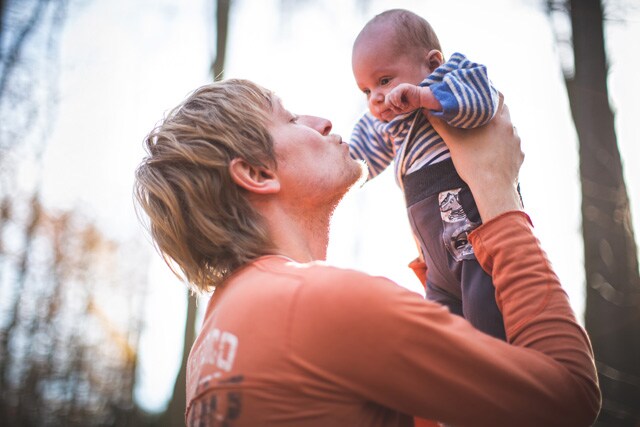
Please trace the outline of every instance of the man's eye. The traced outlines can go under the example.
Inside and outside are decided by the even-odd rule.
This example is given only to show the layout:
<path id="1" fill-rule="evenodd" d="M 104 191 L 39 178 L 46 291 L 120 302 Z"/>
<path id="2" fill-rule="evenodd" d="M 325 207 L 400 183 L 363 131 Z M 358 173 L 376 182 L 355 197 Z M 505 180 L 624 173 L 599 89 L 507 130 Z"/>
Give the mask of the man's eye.
<path id="1" fill-rule="evenodd" d="M 298 118 L 299 117 L 295 116 L 290 119 L 290 123 L 295 123 L 293 124 L 297 123 L 298 119 Z"/>
<path id="2" fill-rule="evenodd" d="M 380 84 L 383 86 L 387 85 L 388 84 L 389 84 L 391 79 L 385 77 L 380 80 Z"/>

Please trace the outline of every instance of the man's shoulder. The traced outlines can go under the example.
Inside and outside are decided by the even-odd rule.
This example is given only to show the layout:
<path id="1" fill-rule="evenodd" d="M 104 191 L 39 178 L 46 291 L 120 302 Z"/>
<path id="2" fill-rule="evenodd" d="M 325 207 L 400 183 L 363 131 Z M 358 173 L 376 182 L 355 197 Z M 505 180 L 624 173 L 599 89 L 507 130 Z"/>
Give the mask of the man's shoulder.
<path id="1" fill-rule="evenodd" d="M 373 275 L 358 270 L 338 267 L 316 262 L 308 265 L 304 285 L 300 290 L 299 299 L 303 301 L 311 302 L 320 306 L 330 307 L 333 312 L 342 308 L 350 312 L 358 312 L 366 308 L 377 312 L 390 305 L 400 305 L 403 300 L 423 299 L 420 295 L 401 286 L 386 277 Z"/>
<path id="2" fill-rule="evenodd" d="M 331 286 L 338 285 L 342 282 L 350 282 L 365 283 L 382 281 L 391 283 L 389 280 L 382 277 L 372 276 L 362 271 L 335 266 L 323 261 L 316 261 L 301 263 L 284 257 L 274 256 L 265 256 L 255 261 L 247 266 L 235 276 L 242 276 L 260 274 L 272 276 L 272 280 L 277 280 L 280 278 L 285 281 L 291 281 L 313 285 L 320 284 Z"/>
<path id="3" fill-rule="evenodd" d="M 254 285 L 243 288 L 253 296 L 264 294 L 265 298 L 276 296 L 284 305 L 286 301 L 294 306 L 314 307 L 322 309 L 330 309 L 334 312 L 342 307 L 352 311 L 357 304 L 372 307 L 389 305 L 389 301 L 398 301 L 422 297 L 385 277 L 371 275 L 363 271 L 331 265 L 320 261 L 301 263 L 281 258 L 266 257 L 253 263 L 246 271 L 249 275 L 239 279 L 246 283 L 250 282 Z"/>
<path id="4" fill-rule="evenodd" d="M 300 263 L 292 261 L 282 263 L 272 264 L 268 267 L 263 263 L 257 265 L 257 268 L 265 270 L 267 269 L 272 273 L 288 276 L 296 279 L 308 285 L 326 286 L 330 287 L 334 286 L 340 288 L 342 283 L 352 283 L 366 285 L 372 283 L 384 282 L 390 284 L 390 280 L 383 277 L 373 276 L 365 272 L 355 269 L 345 268 L 330 264 L 324 261 L 316 261 L 305 263 Z"/>
<path id="5" fill-rule="evenodd" d="M 359 270 L 332 265 L 323 261 L 316 261 L 305 263 L 299 263 L 292 260 L 283 260 L 274 262 L 265 258 L 254 264 L 255 268 L 264 272 L 305 287 L 306 292 L 339 293 L 358 293 L 380 287 L 384 288 L 397 286 L 393 281 L 381 276 L 374 276 Z"/>

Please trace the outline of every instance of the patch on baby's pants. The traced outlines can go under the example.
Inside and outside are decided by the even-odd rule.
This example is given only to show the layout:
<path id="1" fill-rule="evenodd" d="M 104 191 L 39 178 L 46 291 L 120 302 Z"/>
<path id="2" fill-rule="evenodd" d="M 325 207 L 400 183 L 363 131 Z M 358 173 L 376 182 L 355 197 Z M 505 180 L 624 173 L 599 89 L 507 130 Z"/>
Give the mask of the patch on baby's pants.
<path id="1" fill-rule="evenodd" d="M 459 194 L 461 189 L 446 190 L 438 194 L 438 199 L 443 228 L 443 241 L 450 255 L 457 261 L 475 258 L 472 246 L 468 239 L 468 234 L 481 224 L 469 220 L 460 201 Z"/>

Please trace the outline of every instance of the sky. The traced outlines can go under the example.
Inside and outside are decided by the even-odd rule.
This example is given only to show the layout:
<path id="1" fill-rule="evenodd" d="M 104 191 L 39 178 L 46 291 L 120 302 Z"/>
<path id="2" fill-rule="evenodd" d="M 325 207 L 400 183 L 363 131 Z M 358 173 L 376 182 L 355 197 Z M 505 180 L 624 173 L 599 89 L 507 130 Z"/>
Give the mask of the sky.
<path id="1" fill-rule="evenodd" d="M 584 309 L 584 280 L 580 219 L 580 203 L 576 133 L 572 124 L 559 61 L 560 54 L 541 0 L 371 1 L 368 9 L 340 0 L 306 1 L 303 6 L 282 8 L 279 0 L 234 0 L 231 12 L 225 77 L 248 78 L 276 92 L 290 111 L 330 118 L 334 131 L 347 139 L 355 121 L 365 110 L 365 99 L 356 87 L 351 72 L 351 44 L 364 23 L 378 12 L 397 7 L 409 9 L 427 18 L 438 34 L 446 57 L 457 50 L 486 65 L 493 83 L 503 92 L 526 155 L 520 178 L 523 200 L 538 235 L 580 318 Z M 60 103 L 52 138 L 44 157 L 43 193 L 46 205 L 58 208 L 81 209 L 115 240 L 148 239 L 135 217 L 131 194 L 134 170 L 143 156 L 142 139 L 165 114 L 195 88 L 209 82 L 208 70 L 215 44 L 213 0 L 93 0 L 72 3 L 62 39 Z M 401 285 L 420 293 L 421 285 L 406 266 L 417 254 L 405 214 L 402 196 L 389 170 L 359 189 L 352 190 L 335 212 L 327 262 L 392 278 Z M 149 295 L 141 344 L 139 382 L 135 397 L 148 410 L 161 410 L 171 390 L 180 359 L 184 312 L 184 286 L 172 276 L 155 253 L 149 268 Z M 640 115 L 640 87 L 635 80 L 640 61 L 635 46 L 640 38 L 640 14 L 637 7 L 618 14 L 607 24 L 607 45 L 610 65 L 609 90 L 636 232 L 640 226 L 640 142 L 634 122 Z"/>

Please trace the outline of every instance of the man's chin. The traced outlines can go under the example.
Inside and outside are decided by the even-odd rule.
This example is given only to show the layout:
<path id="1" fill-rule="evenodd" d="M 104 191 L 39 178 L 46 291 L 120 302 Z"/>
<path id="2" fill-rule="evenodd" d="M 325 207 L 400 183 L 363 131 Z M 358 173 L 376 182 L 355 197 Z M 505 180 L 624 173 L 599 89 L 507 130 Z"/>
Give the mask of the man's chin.
<path id="1" fill-rule="evenodd" d="M 348 182 L 348 186 L 347 191 L 353 188 L 360 188 L 366 183 L 368 179 L 369 171 L 365 161 L 352 159 L 349 170 L 350 174 Z"/>
<path id="2" fill-rule="evenodd" d="M 362 160 L 350 160 L 349 176 L 346 181 L 346 185 L 340 197 L 340 200 L 351 190 L 354 188 L 359 188 L 363 186 L 367 181 L 369 172 L 366 163 Z"/>

